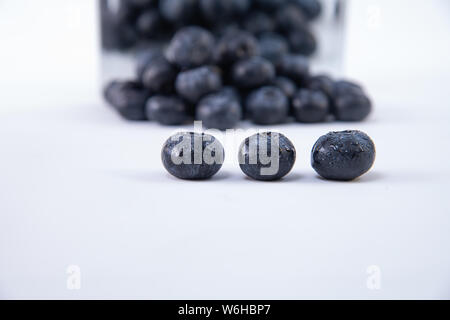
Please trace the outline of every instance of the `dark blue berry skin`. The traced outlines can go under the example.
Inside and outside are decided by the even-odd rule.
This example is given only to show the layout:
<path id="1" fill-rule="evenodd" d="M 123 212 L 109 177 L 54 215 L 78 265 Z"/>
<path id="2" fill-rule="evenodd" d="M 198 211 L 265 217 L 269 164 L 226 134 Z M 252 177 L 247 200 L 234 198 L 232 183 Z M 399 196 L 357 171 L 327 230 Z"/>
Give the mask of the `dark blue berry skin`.
<path id="1" fill-rule="evenodd" d="M 317 0 L 294 0 L 293 2 L 299 6 L 307 18 L 310 20 L 316 19 L 320 15 L 322 11 L 322 7 L 321 3 Z"/>
<path id="2" fill-rule="evenodd" d="M 150 98 L 147 102 L 146 109 L 146 113 L 148 118 L 157 122 L 163 125 L 180 125 L 186 123 L 189 118 L 188 109 L 185 103 L 179 98 L 175 96 L 166 96 L 158 95 Z"/>
<path id="3" fill-rule="evenodd" d="M 140 35 L 146 38 L 150 38 L 158 36 L 158 33 L 161 28 L 162 20 L 157 10 L 147 10 L 142 13 L 137 19 L 136 24 L 136 28 Z"/>
<path id="4" fill-rule="evenodd" d="M 258 55 L 260 51 L 258 41 L 251 33 L 243 31 L 233 29 L 225 33 L 216 45 L 214 53 L 214 60 L 218 65 L 225 66 L 229 66 L 233 65 L 237 61 L 245 59 Z"/>
<path id="5" fill-rule="evenodd" d="M 328 99 L 326 95 L 320 91 L 306 89 L 302 89 L 297 92 L 292 100 L 293 113 L 295 117 L 298 122 L 311 123 L 324 122 L 327 118 L 329 114 L 329 103 Z"/>
<path id="6" fill-rule="evenodd" d="M 292 169 L 296 160 L 296 151 L 292 142 L 282 134 L 270 132 L 257 134 L 244 140 L 239 149 L 239 161 L 241 169 L 246 175 L 255 180 L 270 181 L 279 180 L 288 174 Z M 269 159 L 272 155 L 271 151 L 273 140 L 278 137 L 278 170 L 274 173 L 261 172 L 261 168 L 268 168 L 274 164 L 261 161 L 260 153 L 265 152 Z M 267 148 L 261 150 L 261 146 L 260 143 L 267 143 Z M 256 143 L 256 147 L 251 147 L 251 143 Z"/>
<path id="7" fill-rule="evenodd" d="M 289 46 L 285 38 L 278 34 L 274 33 L 265 33 L 259 37 L 260 55 L 273 63 L 277 63 L 283 56 L 289 52 Z"/>
<path id="8" fill-rule="evenodd" d="M 375 160 L 376 152 L 374 143 L 368 135 L 360 131 L 344 131 L 342 132 L 331 132 L 319 138 L 312 149 L 311 162 L 312 166 L 319 175 L 326 179 L 333 180 L 348 181 L 356 179 L 370 170 Z"/>
<path id="9" fill-rule="evenodd" d="M 244 25 L 245 30 L 255 35 L 263 34 L 264 33 L 271 32 L 275 31 L 276 25 L 275 20 L 268 14 L 264 12 L 260 11 L 256 11 L 251 13 L 245 18 Z"/>
<path id="10" fill-rule="evenodd" d="M 222 20 L 226 20 L 235 19 L 240 16 L 247 12 L 251 4 L 251 0 L 200 0 L 200 7 L 204 17 L 207 21 L 215 23 Z"/>
<path id="11" fill-rule="evenodd" d="M 341 121 L 346 121 L 351 122 L 364 120 L 371 113 L 372 107 L 372 103 L 360 85 L 347 81 L 339 81 L 335 83 L 332 108 L 332 112 L 336 120 Z"/>
<path id="12" fill-rule="evenodd" d="M 323 93 L 328 97 L 330 104 L 331 104 L 334 94 L 335 83 L 329 76 L 325 75 L 315 75 L 317 76 L 312 76 L 308 78 L 306 85 L 308 89 L 321 91 Z"/>
<path id="13" fill-rule="evenodd" d="M 158 1 L 156 0 L 127 0 L 128 3 L 132 6 L 134 6 L 138 8 L 144 8 L 151 7 Z"/>
<path id="14" fill-rule="evenodd" d="M 179 95 L 191 103 L 196 103 L 203 97 L 208 94 L 213 93 L 219 91 L 222 87 L 222 83 L 220 75 L 218 71 L 213 67 L 206 66 L 182 72 L 179 74 L 176 80 L 176 90 Z"/>
<path id="15" fill-rule="evenodd" d="M 335 97 L 333 108 L 333 114 L 336 120 L 341 121 L 354 122 L 359 121 L 363 121 L 370 113 L 372 108 L 372 104 L 369 98 L 365 94 L 360 95 L 356 94 L 349 94 Z"/>
<path id="16" fill-rule="evenodd" d="M 278 8 L 286 2 L 285 0 L 254 0 L 255 3 L 257 7 L 258 7 L 265 10 L 270 11 Z"/>
<path id="17" fill-rule="evenodd" d="M 196 115 L 196 119 L 202 121 L 204 126 L 207 128 L 212 128 L 222 130 L 233 128 L 238 124 L 242 117 L 242 109 L 241 105 L 232 92 L 227 90 L 209 95 L 202 99 L 197 106 Z"/>
<path id="18" fill-rule="evenodd" d="M 174 84 L 178 73 L 176 68 L 172 65 L 162 56 L 159 56 L 152 59 L 146 66 L 142 71 L 141 78 L 140 78 L 143 85 L 151 91 L 157 93 L 169 93 L 174 91 Z"/>
<path id="19" fill-rule="evenodd" d="M 225 155 L 223 147 L 214 137 L 203 133 L 186 132 L 177 134 L 168 139 L 163 146 L 161 155 L 163 164 L 167 171 L 172 175 L 180 179 L 195 180 L 202 180 L 210 178 L 218 172 L 222 166 Z M 211 162 L 205 161 L 205 157 L 198 158 L 199 162 L 195 160 L 195 151 L 199 154 L 207 153 L 213 155 L 217 161 L 215 162 Z M 178 157 L 186 156 L 190 163 L 185 162 L 178 164 L 174 163 L 172 159 L 172 154 Z M 186 145 L 183 150 L 183 146 L 182 141 L 185 141 Z M 183 152 L 188 152 L 187 156 Z M 189 145 L 189 140 L 190 138 L 190 148 Z"/>
<path id="20" fill-rule="evenodd" d="M 297 87 L 293 81 L 288 78 L 284 77 L 278 77 L 273 80 L 272 84 L 282 90 L 285 95 L 290 99 L 292 99 L 297 91 Z"/>
<path id="21" fill-rule="evenodd" d="M 337 95 L 335 96 L 350 94 L 363 94 L 364 90 L 361 85 L 354 82 L 349 81 L 345 80 L 339 80 L 334 83 L 334 89 L 333 87 L 334 95 Z"/>
<path id="22" fill-rule="evenodd" d="M 271 62 L 261 57 L 253 57 L 248 59 L 237 62 L 233 67 L 232 74 L 233 82 L 236 86 L 240 88 L 247 89 L 256 88 L 270 83 L 274 79 L 275 75 L 275 69 Z"/>
<path id="23" fill-rule="evenodd" d="M 317 49 L 317 41 L 313 33 L 307 28 L 300 28 L 295 31 L 290 33 L 288 37 L 291 50 L 295 53 L 304 55 L 309 56 L 315 53 Z"/>
<path id="24" fill-rule="evenodd" d="M 190 27 L 186 27 L 179 30 L 172 39 L 166 51 L 166 57 L 169 62 L 178 66 L 183 69 L 194 68 L 207 64 L 211 62 L 215 41 L 213 35 L 208 31 L 199 27 L 192 26 Z"/>
<path id="25" fill-rule="evenodd" d="M 282 57 L 277 65 L 277 74 L 291 79 L 299 86 L 303 86 L 306 82 L 309 77 L 309 62 L 307 58 L 301 55 L 293 55 L 289 54 Z"/>
<path id="26" fill-rule="evenodd" d="M 285 94 L 278 88 L 273 86 L 265 86 L 251 93 L 248 97 L 246 103 L 246 107 L 250 118 L 255 124 L 266 125 L 270 125 L 283 123 L 286 121 L 289 111 L 289 101 Z"/>
<path id="27" fill-rule="evenodd" d="M 140 52 L 137 56 L 136 59 L 137 62 L 136 65 L 136 74 L 138 79 L 142 79 L 143 72 L 144 72 L 147 66 L 151 64 L 154 60 L 162 58 L 164 58 L 164 56 L 161 50 L 159 49 L 151 49 Z"/>
<path id="28" fill-rule="evenodd" d="M 276 19 L 278 28 L 282 31 L 287 33 L 296 32 L 297 30 L 305 28 L 307 24 L 307 20 L 304 14 L 300 8 L 294 4 L 288 3 L 280 8 L 276 13 Z"/>
<path id="29" fill-rule="evenodd" d="M 224 86 L 220 92 L 222 95 L 226 95 L 230 97 L 232 99 L 234 99 L 240 103 L 242 102 L 242 99 L 240 94 L 238 90 L 235 88 L 231 86 L 226 86 L 225 88 Z"/>
<path id="30" fill-rule="evenodd" d="M 129 81 L 122 82 L 120 81 L 113 81 L 105 87 L 104 94 L 105 100 L 125 119 L 133 121 L 142 121 L 147 120 L 145 109 L 146 102 L 149 97 L 149 93 L 140 83 Z"/>
<path id="31" fill-rule="evenodd" d="M 161 15 L 168 21 L 176 25 L 183 25 L 194 22 L 198 18 L 199 6 L 199 0 L 159 0 L 159 10 Z"/>

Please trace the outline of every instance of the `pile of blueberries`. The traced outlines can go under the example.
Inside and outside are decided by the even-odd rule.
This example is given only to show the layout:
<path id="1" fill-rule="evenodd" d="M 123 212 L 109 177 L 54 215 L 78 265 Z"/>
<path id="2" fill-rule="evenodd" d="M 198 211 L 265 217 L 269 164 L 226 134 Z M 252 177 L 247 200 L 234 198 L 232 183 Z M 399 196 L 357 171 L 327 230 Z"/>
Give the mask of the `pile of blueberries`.
<path id="1" fill-rule="evenodd" d="M 362 121 L 371 113 L 372 104 L 365 91 L 359 84 L 342 80 L 335 81 L 329 76 L 311 74 L 307 55 L 313 52 L 303 48 L 304 32 L 299 30 L 308 25 L 305 21 L 315 18 L 320 12 L 320 4 L 315 0 L 204 0 L 159 0 L 159 11 L 176 13 L 173 20 L 182 24 L 191 22 L 190 10 L 185 11 L 185 5 L 196 3 L 203 9 L 198 12 L 208 12 L 212 24 L 203 26 L 193 25 L 179 27 L 167 45 L 145 49 L 139 55 L 135 79 L 130 81 L 114 80 L 106 86 L 104 94 L 107 101 L 124 118 L 137 121 L 150 120 L 166 125 L 182 125 L 194 120 L 202 121 L 205 127 L 224 130 L 236 127 L 241 120 L 248 120 L 259 125 L 272 125 L 295 121 L 305 123 L 316 123 L 334 120 L 341 121 Z M 259 9 L 254 11 L 243 10 L 244 14 L 238 25 L 230 24 L 228 19 L 235 18 L 235 9 L 247 8 L 247 3 L 257 3 Z M 140 0 L 122 2 L 134 8 L 157 5 L 155 1 Z M 264 28 L 262 16 L 271 16 L 267 24 L 274 24 L 276 29 Z M 213 26 L 221 26 L 222 20 L 227 27 L 221 27 L 221 32 L 214 32 Z M 293 39 L 303 44 L 296 47 Z M 251 19 L 254 14 L 260 18 Z"/>
<path id="2" fill-rule="evenodd" d="M 216 35 L 224 34 L 229 28 L 240 28 L 258 37 L 268 33 L 277 33 L 287 40 L 283 45 L 288 45 L 290 50 L 305 55 L 311 55 L 316 50 L 317 42 L 313 32 L 311 32 L 309 24 L 321 14 L 322 8 L 320 1 L 316 0 L 100 0 L 101 6 L 102 36 L 103 46 L 108 49 L 123 50 L 138 47 L 144 47 L 157 41 L 169 40 L 173 34 L 181 27 L 191 25 L 197 25 L 209 30 Z"/>
<path id="3" fill-rule="evenodd" d="M 355 83 L 342 80 L 336 81 L 325 75 L 311 75 L 309 61 L 305 56 L 288 52 L 282 44 L 285 40 L 276 36 L 269 36 L 260 42 L 249 32 L 239 29 L 230 29 L 221 37 L 216 39 L 210 31 L 197 26 L 187 26 L 177 31 L 165 50 L 151 49 L 144 52 L 138 60 L 136 79 L 131 81 L 113 81 L 106 86 L 104 94 L 107 101 L 126 119 L 139 121 L 152 120 L 164 125 L 181 125 L 193 120 L 202 121 L 205 127 L 223 130 L 236 127 L 242 119 L 247 119 L 258 125 L 274 125 L 294 120 L 303 123 L 315 123 L 333 120 L 342 121 L 363 121 L 372 110 L 372 103 L 361 86 Z"/>

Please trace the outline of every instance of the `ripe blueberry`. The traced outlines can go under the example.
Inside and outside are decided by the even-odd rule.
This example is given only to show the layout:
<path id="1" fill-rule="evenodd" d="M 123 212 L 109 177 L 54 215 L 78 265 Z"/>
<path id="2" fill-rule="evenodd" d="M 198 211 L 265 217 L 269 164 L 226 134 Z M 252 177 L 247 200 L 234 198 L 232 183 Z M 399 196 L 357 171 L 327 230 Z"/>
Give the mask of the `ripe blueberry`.
<path id="1" fill-rule="evenodd" d="M 146 110 L 147 115 L 148 119 L 157 121 L 159 123 L 165 125 L 180 125 L 186 122 L 189 118 L 186 104 L 179 98 L 175 96 L 166 96 L 158 95 L 150 98 L 147 103 Z"/>
<path id="2" fill-rule="evenodd" d="M 246 104 L 247 111 L 251 120 L 256 124 L 267 125 L 277 124 L 285 122 L 289 112 L 289 102 L 286 96 L 279 88 L 272 86 L 265 86 L 251 93 L 247 99 Z"/>
<path id="3" fill-rule="evenodd" d="M 312 20 L 316 18 L 320 15 L 322 11 L 322 7 L 321 3 L 317 0 L 294 0 L 294 3 L 298 5 L 308 19 Z"/>
<path id="4" fill-rule="evenodd" d="M 277 65 L 277 69 L 278 75 L 284 76 L 289 78 L 295 82 L 299 86 L 304 85 L 309 76 L 309 64 L 308 59 L 301 55 L 295 55 L 287 54 L 282 57 Z"/>
<path id="5" fill-rule="evenodd" d="M 263 58 L 259 57 L 253 57 L 248 59 L 237 62 L 233 67 L 232 73 L 233 75 L 233 81 L 236 86 L 240 88 L 249 89 L 259 87 L 268 84 L 272 81 L 275 76 L 275 69 L 273 65 L 267 60 Z"/>
<path id="6" fill-rule="evenodd" d="M 307 28 L 303 27 L 296 30 L 290 33 L 288 37 L 289 41 L 290 47 L 294 53 L 300 54 L 308 56 L 312 55 L 316 51 L 317 47 L 317 41 L 313 33 Z"/>
<path id="7" fill-rule="evenodd" d="M 290 99 L 292 99 L 297 91 L 297 87 L 293 81 L 288 78 L 284 77 L 276 77 L 273 81 L 273 85 L 277 87 Z"/>
<path id="8" fill-rule="evenodd" d="M 172 175 L 181 179 L 198 180 L 210 178 L 218 172 L 222 166 L 225 154 L 222 144 L 212 136 L 202 133 L 185 132 L 176 134 L 169 138 L 163 146 L 161 155 L 163 164 L 167 171 Z"/>
<path id="9" fill-rule="evenodd" d="M 376 153 L 374 143 L 368 135 L 360 131 L 343 131 L 341 132 L 331 132 L 319 138 L 312 149 L 311 162 L 312 166 L 319 175 L 326 179 L 348 181 L 358 178 L 365 173 L 370 170 L 374 162 Z"/>
<path id="10" fill-rule="evenodd" d="M 297 6 L 293 4 L 288 3 L 280 8 L 276 13 L 276 19 L 278 27 L 281 30 L 288 33 L 295 32 L 300 29 L 304 28 L 306 26 L 307 20 L 304 14 L 301 9 Z"/>
<path id="11" fill-rule="evenodd" d="M 266 33 L 261 35 L 259 39 L 260 52 L 261 56 L 274 63 L 277 63 L 281 58 L 283 56 L 289 52 L 289 47 L 287 42 L 284 37 L 278 34 L 274 33 Z"/>
<path id="12" fill-rule="evenodd" d="M 346 81 L 339 81 L 335 83 L 333 101 L 332 112 L 336 120 L 343 121 L 362 121 L 369 115 L 372 109 L 372 103 L 361 87 L 357 84 Z"/>
<path id="13" fill-rule="evenodd" d="M 257 35 L 268 32 L 274 31 L 276 26 L 275 21 L 270 15 L 264 12 L 260 11 L 256 11 L 249 14 L 246 18 L 244 22 L 244 27 L 246 31 L 253 33 L 251 34 Z"/>
<path id="14" fill-rule="evenodd" d="M 306 87 L 312 90 L 316 90 L 320 91 L 326 95 L 329 100 L 330 104 L 331 104 L 334 94 L 335 83 L 334 82 L 329 76 L 325 75 L 315 75 L 317 76 L 312 76 L 307 79 Z"/>
<path id="15" fill-rule="evenodd" d="M 242 117 L 242 109 L 241 105 L 232 92 L 227 90 L 208 95 L 199 102 L 196 112 L 196 119 L 202 121 L 204 126 L 208 128 L 213 128 L 223 130 L 233 128 L 238 124 Z"/>
<path id="16" fill-rule="evenodd" d="M 200 0 L 200 7 L 202 11 L 204 18 L 210 22 L 217 23 L 217 21 L 225 20 L 234 19 L 246 13 L 249 8 L 251 3 L 250 0 Z"/>
<path id="17" fill-rule="evenodd" d="M 296 151 L 294 146 L 290 140 L 282 134 L 273 132 L 267 132 L 254 135 L 244 140 L 239 149 L 239 163 L 242 171 L 248 176 L 256 180 L 271 181 L 280 179 L 288 174 L 294 166 L 296 159 Z"/>
<path id="18" fill-rule="evenodd" d="M 321 122 L 325 121 L 329 113 L 329 102 L 327 96 L 320 91 L 314 90 L 302 89 L 297 92 L 292 100 L 292 106 L 294 115 L 297 121 L 301 122 L 310 123 Z"/>
<path id="19" fill-rule="evenodd" d="M 192 68 L 201 66 L 210 62 L 214 47 L 214 36 L 208 31 L 199 27 L 192 26 L 190 27 L 186 27 L 179 30 L 172 39 L 166 51 L 166 57 L 168 61 L 179 66 L 181 68 Z"/>
<path id="20" fill-rule="evenodd" d="M 198 0 L 159 0 L 159 10 L 161 14 L 165 19 L 173 24 L 178 25 L 182 25 L 190 23 L 195 21 L 198 16 L 197 14 L 199 10 L 198 4 Z"/>
<path id="21" fill-rule="evenodd" d="M 213 67 L 207 66 L 181 72 L 176 79 L 176 90 L 179 95 L 187 100 L 192 103 L 196 103 L 204 96 L 210 93 L 216 92 L 220 90 L 222 86 L 222 82 L 218 70 Z"/>
<path id="22" fill-rule="evenodd" d="M 174 89 L 174 84 L 177 74 L 176 68 L 171 65 L 163 56 L 159 56 L 152 59 L 146 66 L 143 70 L 141 76 L 141 81 L 143 85 L 151 91 L 157 93 L 171 93 Z"/>
<path id="23" fill-rule="evenodd" d="M 162 21 L 160 16 L 157 10 L 148 10 L 139 15 L 136 22 L 136 28 L 140 35 L 146 38 L 150 38 L 153 37 L 158 36 L 158 31 L 160 28 Z"/>
<path id="24" fill-rule="evenodd" d="M 145 112 L 145 105 L 149 95 L 148 91 L 139 83 L 130 81 L 120 82 L 122 81 L 113 81 L 105 87 L 104 94 L 105 100 L 118 111 L 119 114 L 124 118 L 128 120 L 137 121 L 147 120 Z"/>
<path id="25" fill-rule="evenodd" d="M 259 47 L 257 39 L 251 34 L 247 32 L 233 29 L 231 29 L 223 35 L 217 44 L 215 48 L 214 55 L 214 59 L 216 63 L 223 66 L 227 66 L 231 65 L 240 60 L 246 59 L 255 56 L 259 54 Z"/>

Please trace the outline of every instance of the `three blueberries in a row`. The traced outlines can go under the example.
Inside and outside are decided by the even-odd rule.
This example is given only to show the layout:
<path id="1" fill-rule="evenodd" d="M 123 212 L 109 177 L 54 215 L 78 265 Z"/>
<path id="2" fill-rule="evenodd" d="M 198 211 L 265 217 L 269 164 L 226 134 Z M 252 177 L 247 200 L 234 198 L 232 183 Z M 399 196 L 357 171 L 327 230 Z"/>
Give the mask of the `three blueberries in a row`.
<path id="1" fill-rule="evenodd" d="M 360 131 L 351 131 L 331 132 L 319 138 L 313 147 L 311 155 L 311 165 L 319 175 L 326 179 L 332 180 L 349 181 L 357 178 L 369 171 L 374 162 L 376 153 L 374 143 L 368 135 Z M 184 132 L 173 135 L 165 143 L 162 150 L 162 162 L 167 171 L 177 178 L 191 180 L 200 180 L 210 178 L 220 170 L 224 161 L 225 153 L 222 144 L 212 136 L 204 133 Z M 239 162 L 241 170 L 252 179 L 266 181 L 272 181 L 281 179 L 291 171 L 296 161 L 296 150 L 292 142 L 282 134 L 274 132 L 257 133 L 245 139 L 239 147 Z"/>

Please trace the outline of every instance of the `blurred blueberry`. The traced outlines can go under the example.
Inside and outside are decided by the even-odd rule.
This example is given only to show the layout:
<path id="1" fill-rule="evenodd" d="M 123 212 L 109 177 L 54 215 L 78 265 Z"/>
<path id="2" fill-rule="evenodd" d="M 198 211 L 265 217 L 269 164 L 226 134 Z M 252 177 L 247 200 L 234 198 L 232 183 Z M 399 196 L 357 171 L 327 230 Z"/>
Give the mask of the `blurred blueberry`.
<path id="1" fill-rule="evenodd" d="M 248 97 L 246 103 L 247 111 L 251 120 L 256 124 L 267 125 L 279 124 L 286 121 L 289 111 L 289 102 L 286 96 L 279 88 L 272 86 L 265 86 L 251 93 Z"/>
<path id="2" fill-rule="evenodd" d="M 209 63 L 212 57 L 215 41 L 213 35 L 208 31 L 199 27 L 186 27 L 179 30 L 172 39 L 166 51 L 166 57 L 168 61 L 182 68 L 189 68 L 198 67 L 203 65 Z"/>
<path id="3" fill-rule="evenodd" d="M 197 103 L 201 98 L 210 93 L 218 92 L 222 87 L 222 83 L 220 75 L 214 67 L 206 66 L 182 72 L 177 76 L 176 83 L 176 89 L 178 94 L 185 99 L 192 103 Z"/>
<path id="4" fill-rule="evenodd" d="M 150 98 L 147 102 L 146 109 L 146 113 L 148 118 L 157 122 L 164 125 L 180 125 L 184 123 L 189 119 L 187 107 L 185 103 L 179 98 L 175 96 L 166 96 L 158 95 Z"/>

